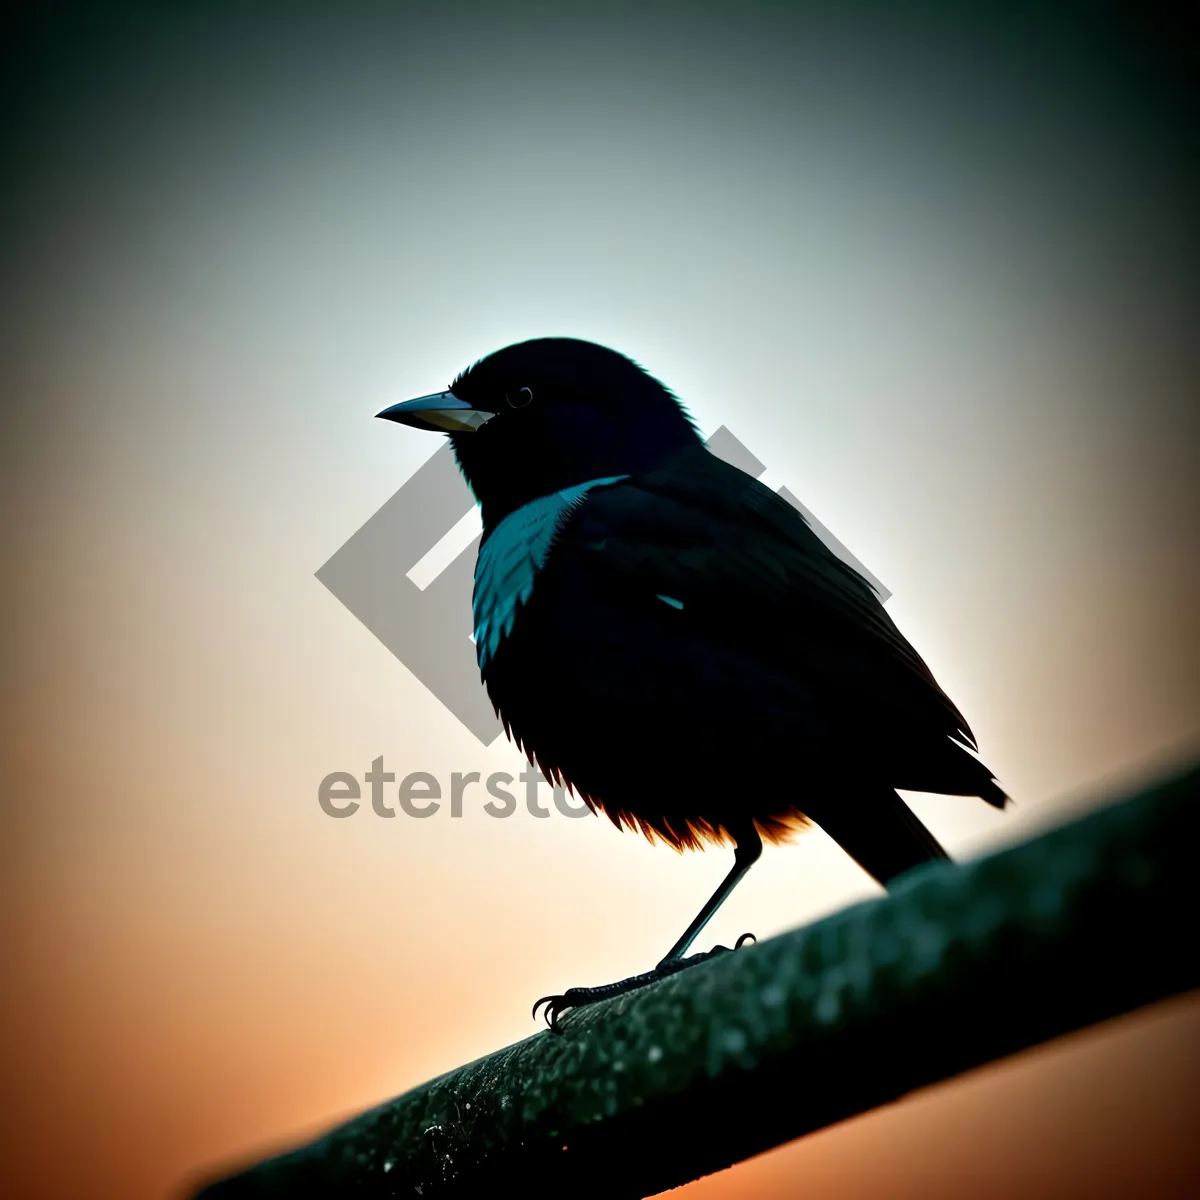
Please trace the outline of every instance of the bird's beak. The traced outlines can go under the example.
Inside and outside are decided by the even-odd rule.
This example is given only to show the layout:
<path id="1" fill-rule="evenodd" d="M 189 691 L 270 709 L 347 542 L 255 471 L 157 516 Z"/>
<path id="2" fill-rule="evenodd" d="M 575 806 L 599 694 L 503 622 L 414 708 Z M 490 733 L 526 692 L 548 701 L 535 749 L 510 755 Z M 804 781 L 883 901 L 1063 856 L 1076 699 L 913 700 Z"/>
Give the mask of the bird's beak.
<path id="1" fill-rule="evenodd" d="M 379 417 L 421 429 L 442 432 L 474 432 L 494 416 L 494 412 L 478 410 L 448 391 L 443 393 L 429 395 L 395 404 L 375 414 Z"/>

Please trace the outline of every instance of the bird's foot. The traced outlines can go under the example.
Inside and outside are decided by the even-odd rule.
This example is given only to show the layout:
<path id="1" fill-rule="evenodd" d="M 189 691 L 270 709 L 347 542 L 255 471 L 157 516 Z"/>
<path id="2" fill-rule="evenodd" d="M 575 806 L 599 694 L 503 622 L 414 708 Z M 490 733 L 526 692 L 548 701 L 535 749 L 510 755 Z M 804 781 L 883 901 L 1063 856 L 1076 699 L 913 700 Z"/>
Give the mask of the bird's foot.
<path id="1" fill-rule="evenodd" d="M 563 1031 L 557 1019 L 567 1011 L 619 996 L 658 981 L 691 966 L 707 961 L 720 954 L 731 952 L 729 947 L 718 945 L 707 952 L 676 959 L 665 959 L 652 970 L 614 983 L 593 987 L 573 987 L 562 994 L 542 997 L 533 1006 L 532 1014 L 536 1020 L 539 1007 L 546 1005 L 543 1014 L 550 1031 L 561 1035 Z M 738 949 L 748 942 L 756 941 L 755 935 L 747 933 L 739 937 L 733 949 Z"/>

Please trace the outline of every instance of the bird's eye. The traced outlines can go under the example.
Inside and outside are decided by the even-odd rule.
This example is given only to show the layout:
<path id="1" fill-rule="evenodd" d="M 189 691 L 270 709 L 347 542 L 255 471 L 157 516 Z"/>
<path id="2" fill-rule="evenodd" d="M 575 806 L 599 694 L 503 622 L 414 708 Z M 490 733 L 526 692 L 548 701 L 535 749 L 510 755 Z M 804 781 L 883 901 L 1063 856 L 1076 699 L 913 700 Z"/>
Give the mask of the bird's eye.
<path id="1" fill-rule="evenodd" d="M 527 387 L 522 387 L 514 393 L 506 393 L 506 400 L 510 407 L 518 409 L 526 407 L 532 402 L 533 396 L 532 390 Z"/>

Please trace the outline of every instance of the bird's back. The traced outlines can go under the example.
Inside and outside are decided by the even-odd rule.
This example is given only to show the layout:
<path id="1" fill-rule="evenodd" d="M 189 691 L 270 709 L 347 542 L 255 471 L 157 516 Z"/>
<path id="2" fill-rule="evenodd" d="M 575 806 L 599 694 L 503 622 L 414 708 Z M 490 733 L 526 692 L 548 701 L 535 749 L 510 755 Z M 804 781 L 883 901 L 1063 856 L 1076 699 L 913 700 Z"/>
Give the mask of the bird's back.
<path id="1" fill-rule="evenodd" d="M 891 793 L 892 788 L 980 796 L 1002 806 L 1005 797 L 982 764 L 950 739 L 974 745 L 968 724 L 891 621 L 866 581 L 829 551 L 794 508 L 741 471 L 701 448 L 680 453 L 661 467 L 591 489 L 555 531 L 552 545 L 483 671 L 490 696 L 510 732 L 550 775 L 561 776 L 615 821 L 690 846 L 752 819 L 768 837 L 782 837 L 811 817 L 827 829 L 845 814 L 838 796 Z"/>

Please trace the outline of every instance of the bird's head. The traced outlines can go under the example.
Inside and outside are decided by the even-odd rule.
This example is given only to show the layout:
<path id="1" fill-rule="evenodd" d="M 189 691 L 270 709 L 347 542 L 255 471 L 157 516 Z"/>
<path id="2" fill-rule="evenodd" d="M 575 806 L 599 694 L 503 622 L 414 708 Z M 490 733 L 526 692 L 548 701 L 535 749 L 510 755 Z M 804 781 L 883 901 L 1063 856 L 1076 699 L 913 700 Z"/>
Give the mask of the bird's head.
<path id="1" fill-rule="evenodd" d="M 448 433 L 459 465 L 483 510 L 483 523 L 488 528 L 530 500 L 591 479 L 649 469 L 678 449 L 701 442 L 692 421 L 672 392 L 630 359 L 604 346 L 565 337 L 526 341 L 495 352 L 462 372 L 445 392 L 396 404 L 376 415 L 418 428 Z"/>

